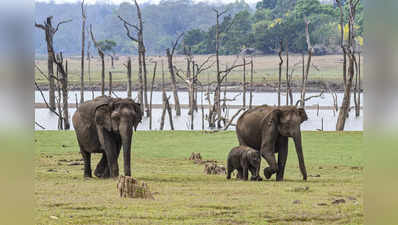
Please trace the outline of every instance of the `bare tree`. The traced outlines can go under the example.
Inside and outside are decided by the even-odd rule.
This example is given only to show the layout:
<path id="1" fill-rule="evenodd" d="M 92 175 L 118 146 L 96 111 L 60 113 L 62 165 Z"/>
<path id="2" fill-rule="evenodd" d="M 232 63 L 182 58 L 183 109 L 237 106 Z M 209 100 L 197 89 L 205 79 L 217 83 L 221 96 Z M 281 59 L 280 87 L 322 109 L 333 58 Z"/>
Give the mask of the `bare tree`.
<path id="1" fill-rule="evenodd" d="M 302 83 L 301 100 L 300 98 L 301 103 L 300 107 L 304 107 L 305 105 L 306 85 L 308 78 L 310 68 L 311 64 L 311 61 L 313 50 L 311 43 L 309 31 L 309 27 L 310 21 L 306 18 L 304 18 L 306 25 L 305 31 L 306 35 L 307 46 L 308 54 L 307 64 L 306 66 L 305 73 L 303 73 Z"/>
<path id="2" fill-rule="evenodd" d="M 243 79 L 242 88 L 243 94 L 242 103 L 243 107 L 246 107 L 246 59 L 247 58 L 243 57 Z"/>
<path id="3" fill-rule="evenodd" d="M 132 93 L 132 82 L 131 78 L 132 74 L 131 62 L 131 58 L 129 57 L 128 56 L 127 69 L 127 75 L 128 79 L 127 90 L 127 94 L 128 98 L 131 98 L 132 96 L 131 91 Z"/>
<path id="4" fill-rule="evenodd" d="M 181 115 L 181 109 L 179 101 L 179 99 L 177 91 L 176 79 L 174 70 L 173 59 L 174 53 L 179 41 L 184 34 L 184 33 L 179 34 L 176 39 L 173 44 L 172 42 L 172 47 L 171 52 L 169 48 L 166 49 L 166 53 L 168 60 L 168 66 L 172 83 L 172 87 L 173 91 L 174 101 L 176 113 L 177 117 Z"/>
<path id="5" fill-rule="evenodd" d="M 278 106 L 282 105 L 281 104 L 281 84 L 282 68 L 283 62 L 284 62 L 282 57 L 283 47 L 283 43 L 281 38 L 280 43 L 280 49 L 278 54 L 279 56 L 280 61 L 279 64 L 279 68 L 278 85 Z"/>
<path id="6" fill-rule="evenodd" d="M 88 67 L 88 78 L 90 89 L 91 89 L 92 99 L 94 99 L 94 88 L 91 82 L 91 56 L 90 51 L 91 43 L 90 41 L 88 42 L 87 51 Z"/>
<path id="7" fill-rule="evenodd" d="M 154 67 L 152 79 L 151 85 L 150 96 L 150 105 L 149 103 L 150 110 L 149 121 L 150 119 L 149 124 L 149 129 L 152 130 L 152 98 L 154 85 L 156 73 L 157 66 L 157 62 L 154 62 Z M 161 62 L 163 63 L 163 61 Z M 163 64 L 161 65 L 163 66 Z"/>
<path id="8" fill-rule="evenodd" d="M 55 55 L 53 45 L 53 39 L 55 34 L 58 30 L 60 26 L 61 25 L 65 23 L 71 22 L 73 20 L 67 20 L 59 22 L 56 27 L 53 27 L 52 22 L 53 16 L 48 16 L 50 17 L 47 17 L 43 24 L 39 24 L 35 23 L 35 27 L 41 29 L 45 32 L 45 38 L 47 46 L 48 58 L 48 64 L 49 96 L 49 104 L 50 108 L 54 109 L 56 108 L 55 103 L 55 93 L 54 72 L 53 67 Z"/>
<path id="9" fill-rule="evenodd" d="M 143 24 L 141 10 L 136 0 L 134 0 L 137 12 L 138 25 L 135 25 L 128 22 L 119 15 L 118 17 L 123 23 L 127 33 L 127 37 L 138 44 L 138 51 L 139 55 L 138 59 L 139 69 L 139 78 L 141 83 L 140 88 L 141 95 L 139 95 L 139 100 L 141 104 L 142 110 L 143 112 L 145 107 L 147 116 L 149 116 L 149 111 L 147 95 L 147 72 L 146 65 L 145 48 L 143 34 L 144 30 L 143 29 Z M 131 35 L 129 27 L 134 29 L 136 33 L 136 38 Z M 143 77 L 143 83 L 141 82 Z"/>
<path id="10" fill-rule="evenodd" d="M 253 94 L 253 77 L 254 69 L 253 62 L 253 58 L 252 56 L 250 63 L 250 72 L 251 70 L 250 75 L 250 97 L 249 106 L 250 110 L 252 108 Z"/>
<path id="11" fill-rule="evenodd" d="M 348 0 L 348 27 L 349 27 L 347 44 L 344 44 L 344 32 L 342 32 L 343 38 L 342 36 L 343 43 L 342 47 L 344 48 L 343 52 L 346 52 L 349 60 L 348 67 L 348 78 L 345 83 L 345 87 L 343 100 L 342 104 L 340 108 L 338 119 L 336 125 L 336 130 L 340 131 L 344 130 L 346 118 L 347 118 L 350 107 L 351 90 L 352 86 L 353 79 L 355 72 L 355 64 L 356 58 L 354 49 L 354 45 L 355 35 L 354 30 L 356 11 L 358 5 L 361 0 Z M 342 5 L 340 0 L 335 0 L 340 9 L 340 18 L 343 23 L 341 25 L 341 29 L 344 30 L 344 14 Z"/>
<path id="12" fill-rule="evenodd" d="M 81 67 L 80 86 L 80 103 L 83 103 L 84 101 L 84 64 L 85 46 L 85 34 L 86 18 L 87 16 L 85 8 L 84 0 L 82 0 L 81 5 L 82 23 L 82 38 L 81 57 Z"/>
<path id="13" fill-rule="evenodd" d="M 61 117 L 59 117 L 59 129 L 63 129 L 67 130 L 70 129 L 69 117 L 68 112 L 68 90 L 67 86 L 68 72 L 68 64 L 66 60 L 66 64 L 64 67 L 63 60 L 64 62 L 63 56 L 61 51 L 55 58 L 54 56 L 54 61 L 57 66 L 57 76 L 56 81 L 57 79 L 58 98 L 57 103 L 58 101 L 58 111 L 59 115 L 64 115 Z M 62 109 L 61 106 L 61 92 L 62 94 Z"/>
<path id="14" fill-rule="evenodd" d="M 108 89 L 109 93 L 109 96 L 112 96 L 112 72 L 109 72 L 109 85 L 108 83 L 109 87 L 109 91 Z"/>
<path id="15" fill-rule="evenodd" d="M 104 53 L 96 40 L 93 33 L 92 29 L 92 25 L 90 23 L 90 31 L 91 37 L 95 47 L 96 47 L 99 55 L 101 59 L 101 95 L 104 96 L 105 94 L 105 66 Z"/>

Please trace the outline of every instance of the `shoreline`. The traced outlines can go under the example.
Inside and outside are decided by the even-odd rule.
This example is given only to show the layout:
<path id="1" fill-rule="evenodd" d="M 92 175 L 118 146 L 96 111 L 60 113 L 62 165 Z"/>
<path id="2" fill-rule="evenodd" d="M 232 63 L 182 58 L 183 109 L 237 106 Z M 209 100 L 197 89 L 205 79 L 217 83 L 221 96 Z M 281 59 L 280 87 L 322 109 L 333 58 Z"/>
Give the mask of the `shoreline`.
<path id="1" fill-rule="evenodd" d="M 334 92 L 339 93 L 344 93 L 344 87 L 343 82 L 338 82 L 330 81 L 326 82 L 322 81 L 307 81 L 307 93 L 322 92 L 320 91 L 330 92 L 326 87 L 326 83 Z M 253 83 L 253 92 L 277 92 L 277 82 L 269 82 L 265 83 Z M 241 83 L 237 82 L 229 82 L 224 84 L 222 90 L 223 92 L 226 86 L 228 92 L 242 92 L 242 88 Z M 112 91 L 127 91 L 127 82 L 119 83 L 115 82 L 112 87 Z M 86 85 L 84 89 L 86 91 L 101 91 L 101 83 L 96 83 L 89 86 Z M 296 82 L 292 82 L 291 86 L 292 92 L 301 92 L 301 84 L 297 84 Z M 80 91 L 80 84 L 73 84 L 68 87 L 68 91 Z M 183 84 L 177 83 L 177 91 L 182 91 L 187 92 L 188 88 Z M 50 85 L 46 84 L 39 84 L 39 87 L 41 90 L 48 91 Z M 162 91 L 162 85 L 158 83 L 155 83 L 153 89 L 155 91 Z M 172 84 L 169 82 L 164 84 L 166 91 L 172 91 Z M 281 87 L 281 93 L 286 92 L 286 86 L 284 82 L 282 82 Z M 136 83 L 132 85 L 132 91 L 139 91 L 139 87 Z M 251 89 L 250 86 L 250 82 L 247 85 L 247 93 L 249 93 Z M 214 92 L 215 86 L 214 84 L 210 86 L 210 90 Z M 106 82 L 105 87 L 105 91 L 110 90 Z M 151 85 L 148 84 L 148 92 L 150 92 Z M 207 84 L 203 88 L 204 91 L 207 91 Z M 201 91 L 202 88 L 198 87 L 198 91 Z M 35 90 L 38 91 L 38 90 L 35 86 Z M 360 91 L 363 92 L 363 89 Z"/>

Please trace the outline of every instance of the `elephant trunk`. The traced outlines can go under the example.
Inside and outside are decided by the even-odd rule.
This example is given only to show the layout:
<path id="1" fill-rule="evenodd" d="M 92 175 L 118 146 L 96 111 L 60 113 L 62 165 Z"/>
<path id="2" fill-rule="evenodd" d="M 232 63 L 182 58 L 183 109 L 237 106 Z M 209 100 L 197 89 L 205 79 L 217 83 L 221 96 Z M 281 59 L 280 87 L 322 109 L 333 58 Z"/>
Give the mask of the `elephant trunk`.
<path id="1" fill-rule="evenodd" d="M 294 137 L 295 146 L 298 158 L 300 170 L 302 174 L 303 178 L 303 180 L 307 180 L 307 173 L 304 161 L 303 151 L 302 148 L 302 143 L 301 132 L 299 129 L 298 131 Z"/>
<path id="2" fill-rule="evenodd" d="M 131 167 L 130 163 L 131 159 L 131 152 L 132 132 L 132 127 L 130 126 L 124 126 L 120 129 L 120 133 L 122 142 L 123 151 L 124 167 L 124 172 L 125 176 L 131 176 Z"/>

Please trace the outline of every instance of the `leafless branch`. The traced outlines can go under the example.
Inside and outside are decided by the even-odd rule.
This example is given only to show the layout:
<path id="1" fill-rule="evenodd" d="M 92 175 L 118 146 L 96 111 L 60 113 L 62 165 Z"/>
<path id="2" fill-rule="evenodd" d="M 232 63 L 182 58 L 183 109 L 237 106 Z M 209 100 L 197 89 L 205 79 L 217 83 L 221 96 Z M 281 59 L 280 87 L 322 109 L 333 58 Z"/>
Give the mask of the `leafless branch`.
<path id="1" fill-rule="evenodd" d="M 300 103 L 300 102 L 304 101 L 305 102 L 313 98 L 322 97 L 322 96 L 324 92 L 324 91 L 323 89 L 319 95 L 316 95 L 305 98 L 304 100 L 298 99 L 300 100 L 297 100 L 296 105 L 297 107 Z"/>
<path id="2" fill-rule="evenodd" d="M 42 129 L 45 130 L 46 128 L 38 123 L 39 122 L 34 121 L 36 122 L 34 123 Z"/>
<path id="3" fill-rule="evenodd" d="M 48 80 L 49 79 L 47 75 L 45 75 L 45 74 L 35 63 L 35 67 L 40 73 L 40 74 Z"/>
<path id="4" fill-rule="evenodd" d="M 227 124 L 224 128 L 224 130 L 227 130 L 231 125 L 233 121 L 241 112 L 242 111 L 246 110 L 248 108 L 243 107 L 239 109 L 231 118 L 228 122 Z"/>
<path id="5" fill-rule="evenodd" d="M 174 52 L 177 46 L 180 39 L 184 36 L 184 32 L 182 32 L 182 33 L 178 35 L 174 43 L 172 43 L 172 49 L 171 54 L 173 57 L 174 53 Z"/>
<path id="6" fill-rule="evenodd" d="M 44 25 L 35 23 L 35 27 L 45 30 L 46 30 L 45 26 Z"/>
<path id="7" fill-rule="evenodd" d="M 135 28 L 138 33 L 140 30 L 138 26 L 130 23 L 119 15 L 118 16 L 118 17 L 124 24 L 134 28 L 134 30 Z"/>
<path id="8" fill-rule="evenodd" d="M 36 81 L 34 81 L 36 87 L 39 91 L 42 97 L 44 102 L 49 110 L 59 117 L 59 118 L 63 119 L 61 115 L 58 114 L 55 110 L 51 108 L 47 102 L 41 89 L 38 85 Z"/>
<path id="9" fill-rule="evenodd" d="M 54 31 L 55 34 L 58 30 L 60 25 L 71 22 L 73 20 L 71 19 L 63 21 L 62 21 L 58 23 L 55 30 Z"/>

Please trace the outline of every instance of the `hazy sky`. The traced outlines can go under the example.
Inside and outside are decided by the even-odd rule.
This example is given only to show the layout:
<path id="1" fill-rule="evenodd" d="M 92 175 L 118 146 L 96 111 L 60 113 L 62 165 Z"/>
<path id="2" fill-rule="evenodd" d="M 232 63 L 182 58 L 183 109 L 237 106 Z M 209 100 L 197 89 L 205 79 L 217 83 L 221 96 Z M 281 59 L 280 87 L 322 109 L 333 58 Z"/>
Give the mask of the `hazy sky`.
<path id="1" fill-rule="evenodd" d="M 89 4 L 93 4 L 97 2 L 102 3 L 108 3 L 119 4 L 123 2 L 131 2 L 131 0 L 84 0 Z M 192 0 L 195 2 L 208 2 L 219 3 L 221 2 L 226 3 L 235 2 L 235 0 Z M 81 0 L 53 0 L 54 2 L 59 3 L 70 3 L 81 2 Z M 153 3 L 157 3 L 161 1 L 159 0 L 138 0 L 139 3 L 149 2 Z M 260 0 L 244 0 L 248 3 L 255 3 L 259 1 Z M 34 0 L 37 2 L 49 2 L 52 0 Z"/>

